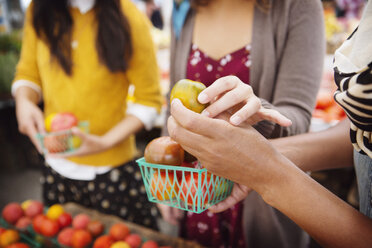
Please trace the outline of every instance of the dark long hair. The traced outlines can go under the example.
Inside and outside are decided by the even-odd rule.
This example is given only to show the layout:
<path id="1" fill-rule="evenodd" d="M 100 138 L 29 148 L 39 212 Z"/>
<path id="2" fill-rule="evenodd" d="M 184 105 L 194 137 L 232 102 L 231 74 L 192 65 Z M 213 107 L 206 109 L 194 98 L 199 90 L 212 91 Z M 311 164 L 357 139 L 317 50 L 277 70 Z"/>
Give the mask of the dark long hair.
<path id="1" fill-rule="evenodd" d="M 96 41 L 96 46 L 100 61 L 112 72 L 124 72 L 128 68 L 130 59 L 133 51 L 131 40 L 131 36 L 129 23 L 122 11 L 120 0 L 97 0 L 94 8 L 95 12 L 95 17 L 98 24 L 98 29 Z M 73 63 L 71 59 L 71 37 L 73 20 L 69 12 L 68 0 L 33 0 L 33 25 L 39 38 L 43 39 L 48 44 L 51 54 L 59 63 L 63 69 L 68 75 L 72 75 L 72 67 Z"/>

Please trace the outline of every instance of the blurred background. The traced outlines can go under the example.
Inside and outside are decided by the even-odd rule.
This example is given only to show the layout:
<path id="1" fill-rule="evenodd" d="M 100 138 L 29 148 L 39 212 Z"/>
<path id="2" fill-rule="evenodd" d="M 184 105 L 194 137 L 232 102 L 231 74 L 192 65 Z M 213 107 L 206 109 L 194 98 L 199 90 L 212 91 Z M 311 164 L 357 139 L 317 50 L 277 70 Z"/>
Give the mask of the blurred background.
<path id="1" fill-rule="evenodd" d="M 19 58 L 21 46 L 22 28 L 25 10 L 31 0 L 0 0 L 0 148 L 0 209 L 7 203 L 13 201 L 21 202 L 27 199 L 41 199 L 41 190 L 39 181 L 40 169 L 43 165 L 43 158 L 37 152 L 27 137 L 19 134 L 15 114 L 15 104 L 10 91 L 16 65 Z M 314 110 L 311 127 L 311 133 L 331 127 L 346 116 L 341 108 L 336 105 L 333 99 L 333 94 L 335 87 L 333 80 L 332 60 L 334 52 L 354 29 L 358 24 L 365 0 L 336 0 L 334 1 L 323 1 L 327 49 L 324 59 L 324 70 L 322 82 L 317 101 L 317 105 Z M 153 24 L 152 35 L 158 49 L 157 54 L 163 94 L 165 98 L 169 83 L 169 57 L 170 35 L 169 23 L 172 7 L 172 0 L 147 1 L 133 0 L 137 5 L 149 18 Z M 358 209 L 358 199 L 354 173 L 353 169 L 338 170 L 313 173 L 312 177 L 353 206 Z M 154 138 L 160 135 L 160 131 L 164 121 L 164 114 L 159 119 L 155 128 L 150 131 L 143 131 L 136 136 L 138 149 L 142 153 L 146 144 Z M 131 101 L 130 94 L 127 101 Z"/>

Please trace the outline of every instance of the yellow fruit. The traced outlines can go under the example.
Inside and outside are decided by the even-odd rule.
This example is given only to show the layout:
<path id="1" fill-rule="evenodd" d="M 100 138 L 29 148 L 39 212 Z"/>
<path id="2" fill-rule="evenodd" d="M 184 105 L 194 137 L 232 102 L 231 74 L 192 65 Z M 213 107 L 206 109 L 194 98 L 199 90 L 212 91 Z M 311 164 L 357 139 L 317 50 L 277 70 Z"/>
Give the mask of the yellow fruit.
<path id="1" fill-rule="evenodd" d="M 81 138 L 77 136 L 72 136 L 71 140 L 71 144 L 73 149 L 79 148 L 82 142 Z"/>
<path id="2" fill-rule="evenodd" d="M 127 242 L 121 241 L 117 241 L 119 242 L 116 242 L 109 247 L 111 248 L 131 248 Z"/>
<path id="3" fill-rule="evenodd" d="M 57 113 L 54 113 L 50 114 L 46 117 L 44 123 L 45 121 L 45 129 L 47 132 L 51 132 L 51 125 L 52 121 L 56 114 Z"/>
<path id="4" fill-rule="evenodd" d="M 186 79 L 182 79 L 176 83 L 172 89 L 170 96 L 170 102 L 172 102 L 172 100 L 176 98 L 180 99 L 184 106 L 191 110 L 195 112 L 200 113 L 205 109 L 207 105 L 206 104 L 202 104 L 198 102 L 197 98 L 200 92 L 204 90 L 206 86 L 200 82 L 198 82 Z"/>
<path id="5" fill-rule="evenodd" d="M 63 206 L 59 204 L 55 204 L 51 206 L 48 210 L 46 215 L 49 219 L 53 220 L 57 220 L 59 216 L 65 212 L 63 207 L 61 207 Z"/>
<path id="6" fill-rule="evenodd" d="M 23 209 L 25 211 L 31 203 L 33 201 L 31 200 L 27 200 L 21 203 L 22 210 Z"/>

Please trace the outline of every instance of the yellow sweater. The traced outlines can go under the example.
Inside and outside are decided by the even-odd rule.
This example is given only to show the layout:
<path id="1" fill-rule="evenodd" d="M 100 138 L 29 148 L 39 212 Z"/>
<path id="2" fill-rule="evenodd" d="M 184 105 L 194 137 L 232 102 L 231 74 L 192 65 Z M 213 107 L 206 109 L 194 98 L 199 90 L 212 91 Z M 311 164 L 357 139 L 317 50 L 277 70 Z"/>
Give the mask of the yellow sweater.
<path id="1" fill-rule="evenodd" d="M 51 113 L 67 111 L 75 114 L 79 120 L 87 120 L 90 124 L 90 133 L 98 135 L 103 135 L 124 118 L 127 106 L 126 101 L 129 85 L 133 84 L 135 88 L 134 96 L 136 103 L 156 108 L 159 112 L 162 100 L 159 83 L 159 76 L 154 47 L 150 34 L 150 24 L 148 20 L 135 6 L 130 0 L 121 0 L 122 9 L 130 24 L 133 47 L 133 54 L 129 68 L 125 73 L 111 73 L 99 60 L 95 45 L 97 31 L 94 9 L 83 15 L 77 8 L 69 8 L 74 23 L 72 39 L 78 41 L 77 49 L 72 49 L 73 74 L 69 77 L 55 59 L 51 58 L 50 52 L 46 44 L 38 38 L 32 24 L 32 14 L 31 7 L 27 10 L 21 57 L 16 71 L 15 80 L 27 80 L 41 86 L 45 109 L 45 116 Z M 86 156 L 69 158 L 76 163 L 99 166 L 104 165 L 110 165 L 117 166 L 134 158 L 136 152 L 134 136 L 132 136 L 116 146 L 103 152 Z"/>

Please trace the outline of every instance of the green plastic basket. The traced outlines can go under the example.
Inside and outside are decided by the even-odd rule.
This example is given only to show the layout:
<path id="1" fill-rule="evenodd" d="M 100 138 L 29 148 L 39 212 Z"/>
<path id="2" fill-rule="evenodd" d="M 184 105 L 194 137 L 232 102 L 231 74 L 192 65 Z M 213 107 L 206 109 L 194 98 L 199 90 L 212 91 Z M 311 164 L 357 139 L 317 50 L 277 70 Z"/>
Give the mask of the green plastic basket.
<path id="1" fill-rule="evenodd" d="M 80 145 L 81 140 L 77 137 L 72 134 L 71 130 L 63 130 L 65 131 L 51 132 L 43 134 L 39 133 L 37 134 L 37 138 L 41 145 L 44 155 L 51 153 L 66 153 L 75 151 Z M 89 133 L 89 121 L 81 121 L 78 125 L 79 129 L 86 133 Z"/>
<path id="2" fill-rule="evenodd" d="M 147 163 L 144 158 L 141 158 L 136 161 L 140 167 L 143 180 L 149 201 L 157 203 L 161 203 L 169 206 L 196 213 L 201 213 L 211 206 L 223 200 L 230 195 L 233 186 L 233 182 L 229 180 L 212 174 L 204 168 L 200 169 L 181 166 L 172 166 Z"/>

